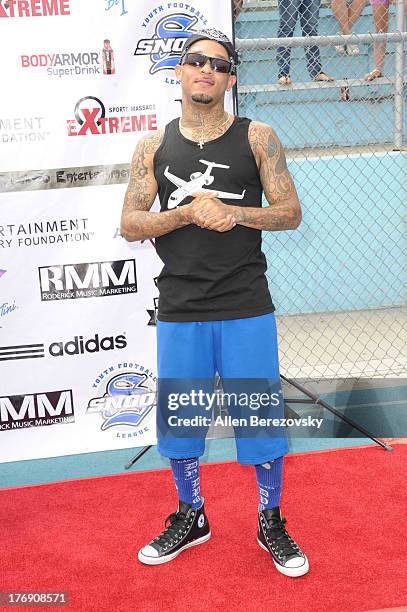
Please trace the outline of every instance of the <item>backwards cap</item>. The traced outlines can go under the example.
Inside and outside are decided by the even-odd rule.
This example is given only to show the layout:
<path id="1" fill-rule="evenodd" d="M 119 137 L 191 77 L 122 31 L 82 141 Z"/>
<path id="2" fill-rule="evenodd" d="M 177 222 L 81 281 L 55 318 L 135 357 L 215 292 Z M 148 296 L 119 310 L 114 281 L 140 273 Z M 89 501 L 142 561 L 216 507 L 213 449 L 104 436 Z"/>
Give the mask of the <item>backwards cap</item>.
<path id="1" fill-rule="evenodd" d="M 214 28 L 208 28 L 196 32 L 186 40 L 182 52 L 182 57 L 186 54 L 191 45 L 198 41 L 203 40 L 212 40 L 217 42 L 223 46 L 227 50 L 229 57 L 233 62 L 236 66 L 239 62 L 238 55 L 235 49 L 233 44 L 226 35 L 222 32 Z"/>

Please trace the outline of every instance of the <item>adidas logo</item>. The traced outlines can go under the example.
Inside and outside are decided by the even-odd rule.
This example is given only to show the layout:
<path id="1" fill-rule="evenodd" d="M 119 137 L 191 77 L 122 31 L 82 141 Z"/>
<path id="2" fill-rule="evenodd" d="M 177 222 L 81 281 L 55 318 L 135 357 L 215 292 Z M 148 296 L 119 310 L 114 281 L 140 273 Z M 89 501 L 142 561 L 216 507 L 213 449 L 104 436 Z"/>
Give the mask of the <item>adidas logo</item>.
<path id="1" fill-rule="evenodd" d="M 127 341 L 125 335 L 123 334 L 115 336 L 107 336 L 100 339 L 99 334 L 95 334 L 94 337 L 85 340 L 83 336 L 75 336 L 74 339 L 67 342 L 53 342 L 49 347 L 49 352 L 51 356 L 55 357 L 67 355 L 77 355 L 87 353 L 95 353 L 101 351 L 107 351 L 117 349 L 124 349 L 127 345 Z"/>

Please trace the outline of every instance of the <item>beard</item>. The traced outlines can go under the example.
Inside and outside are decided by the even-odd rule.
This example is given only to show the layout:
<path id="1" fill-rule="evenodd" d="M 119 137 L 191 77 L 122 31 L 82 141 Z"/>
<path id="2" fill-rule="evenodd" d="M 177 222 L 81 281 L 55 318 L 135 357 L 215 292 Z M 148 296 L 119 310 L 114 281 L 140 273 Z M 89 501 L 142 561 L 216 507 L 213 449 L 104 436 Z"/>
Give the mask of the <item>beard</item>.
<path id="1" fill-rule="evenodd" d="M 213 101 L 212 97 L 206 94 L 202 93 L 197 93 L 199 94 L 193 94 L 192 97 L 192 101 L 198 103 L 205 104 L 209 104 Z"/>

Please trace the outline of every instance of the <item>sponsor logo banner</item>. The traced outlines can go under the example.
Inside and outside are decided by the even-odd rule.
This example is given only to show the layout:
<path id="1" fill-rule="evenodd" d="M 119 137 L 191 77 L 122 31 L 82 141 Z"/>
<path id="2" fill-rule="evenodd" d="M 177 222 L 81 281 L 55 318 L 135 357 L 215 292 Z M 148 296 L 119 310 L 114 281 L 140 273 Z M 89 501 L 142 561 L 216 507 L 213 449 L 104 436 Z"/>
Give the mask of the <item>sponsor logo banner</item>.
<path id="1" fill-rule="evenodd" d="M 48 76 L 57 78 L 96 75 L 112 75 L 116 73 L 114 54 L 109 39 L 105 39 L 103 43 L 103 48 L 99 51 L 94 50 L 63 52 L 51 51 L 53 52 L 38 52 L 22 53 L 19 58 L 19 64 L 21 69 L 44 73 Z"/>
<path id="2" fill-rule="evenodd" d="M 68 341 L 55 341 L 50 343 L 47 349 L 47 354 L 52 357 L 73 356 L 96 353 L 102 351 L 106 351 L 127 348 L 127 342 L 125 333 L 114 336 L 102 336 L 97 333 L 91 337 L 79 335 Z M 6 361 L 37 358 L 44 358 L 46 355 L 45 343 L 39 343 L 35 344 L 16 345 L 6 346 L 0 346 L 0 361 Z"/>
<path id="3" fill-rule="evenodd" d="M 174 66 L 184 38 L 201 28 L 216 25 L 230 33 L 230 21 L 223 3 L 193 1 L 127 0 L 0 0 L 0 23 L 8 26 L 3 43 L 7 58 L 3 71 L 15 86 L 0 114 L 0 148 L 4 153 L 0 167 L 0 200 L 3 194 L 97 186 L 95 191 L 4 196 L 4 213 L 0 223 L 0 268 L 8 270 L 0 279 L 0 369 L 9 370 L 9 382 L 0 392 L 0 424 L 9 429 L 73 422 L 73 412 L 80 437 L 71 426 L 22 432 L 19 445 L 15 445 L 15 434 L 5 435 L 0 462 L 144 445 L 155 443 L 155 374 L 147 369 L 156 362 L 155 331 L 159 293 L 152 280 L 162 267 L 151 240 L 129 243 L 119 236 L 118 226 L 124 191 L 130 177 L 130 157 L 141 136 L 163 126 L 181 112 L 180 95 L 165 85 L 167 76 L 174 83 Z M 131 319 L 135 336 L 142 340 L 135 355 L 129 352 L 133 341 L 129 328 L 116 320 L 118 311 L 123 320 Z M 81 321 L 80 326 L 60 326 L 70 316 Z M 114 302 L 80 299 L 117 296 Z M 24 37 L 19 36 L 15 28 L 25 27 Z M 29 378 L 34 384 L 17 383 Z M 19 269 L 21 278 L 13 278 Z"/>
<path id="4" fill-rule="evenodd" d="M 147 112 L 155 110 L 155 104 L 131 105 L 109 105 L 107 114 L 103 101 L 94 96 L 85 96 L 76 103 L 74 111 L 75 119 L 67 119 L 67 132 L 68 136 L 78 136 L 140 132 L 157 130 L 157 118 L 155 113 Z M 145 111 L 140 113 L 136 111 Z"/>
<path id="5" fill-rule="evenodd" d="M 202 10 L 201 3 L 176 1 L 159 4 L 147 14 L 141 24 L 146 31 L 146 36 L 137 40 L 134 56 L 147 59 L 149 74 L 154 75 L 162 72 L 166 73 L 165 83 L 173 85 L 179 83 L 173 74 L 168 75 L 168 71 L 173 72 L 174 67 L 178 64 L 185 41 L 198 30 L 208 26 L 208 19 Z"/>
<path id="6" fill-rule="evenodd" d="M 158 305 L 159 298 L 157 297 L 153 299 L 154 307 L 153 309 L 147 309 L 147 312 L 150 318 L 147 324 L 149 326 L 155 326 L 157 325 Z M 153 279 L 156 287 L 158 282 L 158 276 Z"/>
<path id="7" fill-rule="evenodd" d="M 21 395 L 4 396 L 0 398 L 0 430 L 9 430 L 58 424 L 59 423 L 73 423 L 75 420 L 72 390 L 64 390 L 60 391 L 44 392 Z"/>
<path id="8" fill-rule="evenodd" d="M 119 11 L 120 11 L 120 16 L 126 15 L 128 13 L 127 8 L 127 4 L 128 0 L 105 0 L 105 11 L 110 11 L 115 8 Z"/>
<path id="9" fill-rule="evenodd" d="M 88 218 L 72 218 L 68 219 L 40 220 L 27 223 L 0 225 L 0 248 L 25 247 L 58 245 L 67 243 L 86 242 L 93 238 L 95 232 L 89 231 L 89 222 Z"/>
<path id="10" fill-rule="evenodd" d="M 28 344 L 26 345 L 22 345 L 0 346 L 0 361 L 15 360 L 25 359 L 40 358 L 44 357 L 44 344 Z"/>
<path id="11" fill-rule="evenodd" d="M 45 266 L 39 267 L 41 301 L 49 301 L 120 295 L 137 292 L 136 263 L 134 259 L 103 262 L 82 263 Z"/>
<path id="12" fill-rule="evenodd" d="M 108 351 L 118 349 L 123 349 L 127 347 L 127 341 L 125 333 L 114 336 L 110 336 L 100 337 L 98 333 L 91 337 L 77 336 L 67 342 L 53 342 L 49 345 L 48 350 L 49 354 L 54 357 L 78 355 L 88 353 L 94 353 L 102 351 Z"/>
<path id="13" fill-rule="evenodd" d="M 15 301 L 11 302 L 6 302 L 0 303 L 0 317 L 4 317 L 10 314 L 16 310 L 17 310 L 18 306 L 16 305 Z"/>
<path id="14" fill-rule="evenodd" d="M 13 302 L 4 301 L 0 301 L 0 323 L 3 318 L 4 318 L 9 315 L 13 312 L 18 309 L 18 307 L 15 302 L 15 300 L 11 301 Z M 0 279 L 6 274 L 7 270 L 3 269 L 0 268 Z M 0 325 L 0 328 L 2 328 L 2 325 Z"/>
<path id="15" fill-rule="evenodd" d="M 128 183 L 130 173 L 130 168 L 128 162 L 127 164 L 105 165 L 64 168 L 24 171 L 6 172 L 0 173 L 0 192 L 36 191 L 40 190 L 90 186 L 97 185 L 107 185 Z"/>
<path id="16" fill-rule="evenodd" d="M 18 117 L 0 117 L 0 144 L 10 144 L 21 143 L 26 144 L 44 142 L 50 136 L 50 132 L 45 127 L 45 118 L 42 116 L 22 116 Z"/>
<path id="17" fill-rule="evenodd" d="M 11 18 L 34 17 L 66 16 L 70 15 L 70 0 L 0 0 L 0 18 Z"/>
<path id="18" fill-rule="evenodd" d="M 86 412 L 87 415 L 99 415 L 101 420 L 100 430 L 111 432 L 115 438 L 133 438 L 144 435 L 151 431 L 151 423 L 147 424 L 145 420 L 155 406 L 156 402 L 156 377 L 150 369 L 141 364 L 134 362 L 124 362 L 108 368 L 99 374 L 91 387 L 97 390 L 97 395 L 92 397 L 89 401 Z"/>
<path id="19" fill-rule="evenodd" d="M 154 308 L 152 309 L 147 309 L 147 312 L 150 318 L 147 324 L 149 326 L 155 326 L 157 325 L 158 305 L 158 299 L 160 298 L 154 298 L 153 300 L 154 304 Z"/>

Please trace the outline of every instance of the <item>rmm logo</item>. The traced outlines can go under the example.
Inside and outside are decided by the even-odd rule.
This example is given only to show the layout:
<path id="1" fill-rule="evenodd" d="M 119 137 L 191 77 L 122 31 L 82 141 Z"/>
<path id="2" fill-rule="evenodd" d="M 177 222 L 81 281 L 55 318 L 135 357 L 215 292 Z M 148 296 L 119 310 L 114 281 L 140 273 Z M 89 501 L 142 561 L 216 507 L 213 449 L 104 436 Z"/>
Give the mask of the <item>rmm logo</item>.
<path id="1" fill-rule="evenodd" d="M 104 262 L 82 263 L 39 267 L 41 301 L 50 301 L 64 299 L 72 299 L 109 296 L 137 292 L 136 264 L 135 259 Z"/>

